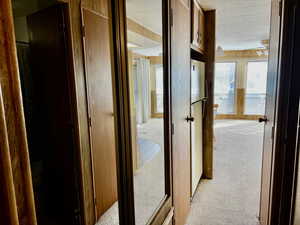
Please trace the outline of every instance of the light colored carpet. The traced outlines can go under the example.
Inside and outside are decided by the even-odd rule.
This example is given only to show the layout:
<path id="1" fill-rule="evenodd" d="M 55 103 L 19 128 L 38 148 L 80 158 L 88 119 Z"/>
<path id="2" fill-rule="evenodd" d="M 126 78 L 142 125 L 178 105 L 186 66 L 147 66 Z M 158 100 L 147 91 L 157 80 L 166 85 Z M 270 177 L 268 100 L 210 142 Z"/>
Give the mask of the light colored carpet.
<path id="1" fill-rule="evenodd" d="M 139 166 L 143 168 L 144 164 L 152 160 L 157 155 L 160 150 L 161 152 L 161 146 L 151 140 L 146 139 L 142 138 L 139 138 L 138 141 L 138 147 L 140 151 L 139 158 Z"/>
<path id="2" fill-rule="evenodd" d="M 263 125 L 255 121 L 241 121 L 223 120 L 215 122 L 215 136 L 216 140 L 214 152 L 214 180 L 202 180 L 192 202 L 191 212 L 187 221 L 186 225 L 258 225 L 258 220 L 260 191 L 262 150 L 263 136 Z"/>
<path id="3" fill-rule="evenodd" d="M 136 225 L 145 225 L 148 221 L 156 209 L 162 199 L 163 199 L 165 191 L 164 174 L 163 127 L 163 119 L 151 119 L 145 124 L 138 126 L 138 139 L 148 140 L 152 143 L 151 146 L 155 146 L 155 150 L 149 154 L 145 155 L 145 159 L 142 166 L 136 173 L 134 179 L 134 189 L 135 205 Z M 96 225 L 119 225 L 118 210 L 118 206 L 117 201 L 100 219 Z M 149 147 L 150 146 L 146 144 L 141 146 L 145 146 Z"/>

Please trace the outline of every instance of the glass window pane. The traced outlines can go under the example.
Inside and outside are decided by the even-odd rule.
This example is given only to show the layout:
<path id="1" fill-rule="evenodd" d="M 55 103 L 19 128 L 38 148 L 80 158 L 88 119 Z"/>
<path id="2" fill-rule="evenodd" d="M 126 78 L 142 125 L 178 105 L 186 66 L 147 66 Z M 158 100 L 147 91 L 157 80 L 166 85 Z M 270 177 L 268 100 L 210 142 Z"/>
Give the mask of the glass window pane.
<path id="1" fill-rule="evenodd" d="M 214 98 L 215 104 L 218 104 L 219 106 L 217 110 L 217 114 L 231 114 L 235 113 L 235 79 L 236 63 L 232 62 L 234 63 L 216 63 L 215 71 L 215 83 Z"/>
<path id="2" fill-rule="evenodd" d="M 249 62 L 248 64 L 247 75 L 247 82 L 245 100 L 245 114 L 248 114 L 263 115 L 265 111 L 266 86 L 267 78 L 267 62 Z"/>

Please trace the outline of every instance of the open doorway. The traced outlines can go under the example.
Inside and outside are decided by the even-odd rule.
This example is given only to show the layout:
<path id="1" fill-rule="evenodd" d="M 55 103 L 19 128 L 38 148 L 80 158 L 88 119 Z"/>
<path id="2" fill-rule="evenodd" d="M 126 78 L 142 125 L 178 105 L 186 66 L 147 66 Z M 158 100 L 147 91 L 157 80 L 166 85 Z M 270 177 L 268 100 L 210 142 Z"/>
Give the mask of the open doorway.
<path id="1" fill-rule="evenodd" d="M 30 160 L 37 219 L 38 224 L 52 225 L 67 224 L 80 224 L 80 211 L 78 173 L 75 135 L 74 131 L 75 127 L 71 80 L 72 74 L 69 61 L 68 12 L 66 5 L 51 1 L 26 1 L 13 1 L 14 26 L 15 26 L 17 52 L 22 92 L 26 127 L 28 145 Z"/>
<path id="2" fill-rule="evenodd" d="M 213 180 L 201 179 L 192 200 L 191 209 L 187 224 L 224 225 L 228 224 L 239 225 L 252 225 L 259 224 L 261 181 L 264 134 L 264 124 L 257 122 L 260 118 L 264 119 L 267 88 L 267 78 L 269 47 L 269 37 L 270 23 L 271 1 L 214 1 L 198 0 L 199 5 L 205 10 L 216 9 L 216 58 L 214 80 L 214 121 Z"/>

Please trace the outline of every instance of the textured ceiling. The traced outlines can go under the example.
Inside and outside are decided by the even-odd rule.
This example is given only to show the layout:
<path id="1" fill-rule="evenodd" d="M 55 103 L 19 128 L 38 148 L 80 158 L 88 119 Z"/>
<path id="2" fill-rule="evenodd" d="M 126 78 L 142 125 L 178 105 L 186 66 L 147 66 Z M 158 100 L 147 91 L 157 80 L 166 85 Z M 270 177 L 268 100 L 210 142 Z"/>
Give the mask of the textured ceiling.
<path id="1" fill-rule="evenodd" d="M 269 39 L 270 14 L 271 8 L 271 0 L 198 0 L 204 9 L 217 9 L 216 31 L 217 45 L 219 45 L 226 50 L 231 50 L 250 49 L 262 47 L 261 40 Z"/>
<path id="2" fill-rule="evenodd" d="M 162 0 L 126 0 L 126 9 L 127 17 L 131 18 L 131 19 L 149 29 L 158 34 L 162 34 Z"/>
<path id="3" fill-rule="evenodd" d="M 270 15 L 271 5 L 271 0 L 199 0 L 202 7 L 207 10 L 210 9 L 217 9 L 217 45 L 219 45 L 226 50 L 233 50 L 250 49 L 262 47 L 261 41 L 269 38 Z M 127 8 L 127 16 L 146 27 L 155 32 L 161 34 L 162 27 L 161 24 L 161 0 L 126 0 Z"/>

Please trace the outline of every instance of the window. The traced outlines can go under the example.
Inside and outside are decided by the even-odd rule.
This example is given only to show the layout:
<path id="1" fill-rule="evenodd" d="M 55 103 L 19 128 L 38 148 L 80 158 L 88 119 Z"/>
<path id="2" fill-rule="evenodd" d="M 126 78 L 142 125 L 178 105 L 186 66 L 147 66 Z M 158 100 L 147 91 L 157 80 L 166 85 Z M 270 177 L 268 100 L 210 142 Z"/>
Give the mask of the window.
<path id="1" fill-rule="evenodd" d="M 155 70 L 156 90 L 156 107 L 157 113 L 163 113 L 163 89 L 164 91 L 163 84 L 163 66 L 161 65 L 157 65 Z"/>
<path id="2" fill-rule="evenodd" d="M 245 114 L 259 115 L 263 115 L 265 112 L 266 87 L 267 77 L 267 62 L 263 61 L 265 62 L 250 62 L 248 63 L 247 74 L 247 82 L 245 100 Z"/>
<path id="3" fill-rule="evenodd" d="M 217 110 L 217 114 L 231 114 L 235 113 L 235 79 L 236 63 L 232 62 L 230 63 L 216 63 L 215 82 L 215 91 L 214 96 L 215 100 L 215 104 L 218 104 L 219 106 Z"/>

